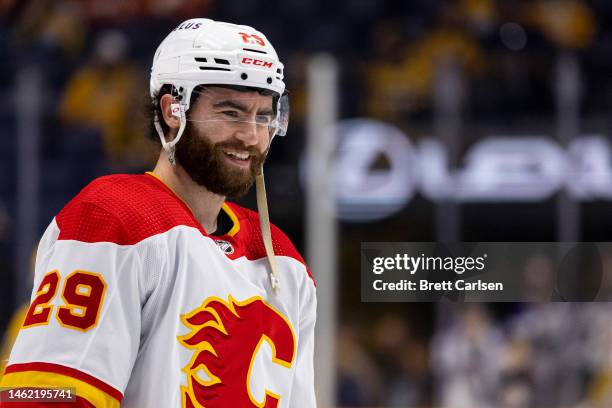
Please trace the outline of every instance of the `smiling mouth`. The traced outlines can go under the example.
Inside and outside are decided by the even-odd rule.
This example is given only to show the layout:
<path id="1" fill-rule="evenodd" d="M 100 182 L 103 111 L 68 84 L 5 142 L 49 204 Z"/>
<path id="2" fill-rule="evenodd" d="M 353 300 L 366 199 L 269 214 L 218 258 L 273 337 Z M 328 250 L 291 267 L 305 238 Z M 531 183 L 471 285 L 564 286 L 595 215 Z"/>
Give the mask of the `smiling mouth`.
<path id="1" fill-rule="evenodd" d="M 252 155 L 248 153 L 236 152 L 226 151 L 224 150 L 223 152 L 226 158 L 233 164 L 240 167 L 245 168 L 249 167 L 250 165 Z"/>
<path id="2" fill-rule="evenodd" d="M 224 154 L 230 157 L 235 159 L 244 161 L 248 161 L 251 156 L 249 153 L 241 153 L 237 152 L 223 151 Z"/>

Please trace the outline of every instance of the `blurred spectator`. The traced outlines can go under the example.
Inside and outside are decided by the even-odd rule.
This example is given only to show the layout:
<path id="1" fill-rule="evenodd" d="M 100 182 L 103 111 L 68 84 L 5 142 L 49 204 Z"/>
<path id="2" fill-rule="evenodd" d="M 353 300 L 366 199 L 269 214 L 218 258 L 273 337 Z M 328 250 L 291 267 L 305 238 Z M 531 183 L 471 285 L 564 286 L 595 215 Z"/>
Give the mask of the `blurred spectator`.
<path id="1" fill-rule="evenodd" d="M 586 379 L 585 375 L 589 372 L 588 341 L 592 331 L 592 314 L 581 303 L 543 303 L 541 304 L 531 304 L 518 315 L 510 321 L 509 329 L 512 341 L 527 342 L 531 350 L 528 369 L 528 375 L 532 383 L 533 407 L 570 407 L 582 400 Z"/>
<path id="2" fill-rule="evenodd" d="M 379 393 L 381 385 L 381 377 L 379 371 L 369 355 L 360 343 L 362 338 L 353 326 L 349 324 L 343 324 L 338 331 L 338 341 L 337 345 L 338 355 L 338 390 L 337 403 L 341 406 L 368 406 L 375 403 L 375 396 Z"/>
<path id="3" fill-rule="evenodd" d="M 441 65 L 451 64 L 459 69 L 468 78 L 480 75 L 484 70 L 485 56 L 476 38 L 467 27 L 485 27 L 493 21 L 483 21 L 492 17 L 492 13 L 477 7 L 475 13 L 458 13 L 456 8 L 442 9 L 437 26 L 412 42 L 408 42 L 397 25 L 388 21 L 379 23 L 374 29 L 372 42 L 375 53 L 367 62 L 365 72 L 368 97 L 366 111 L 369 116 L 391 121 L 406 120 L 408 114 L 430 107 L 435 86 L 436 76 Z"/>
<path id="4" fill-rule="evenodd" d="M 502 355 L 502 373 L 497 400 L 497 408 L 520 408 L 533 406 L 532 402 L 533 398 L 533 387 L 529 369 L 531 355 L 532 351 L 530 343 L 526 341 L 516 340 L 509 341 Z"/>
<path id="5" fill-rule="evenodd" d="M 400 361 L 398 357 L 401 350 L 407 343 L 409 339 L 409 330 L 405 322 L 400 316 L 393 314 L 386 314 L 375 322 L 371 335 L 371 345 L 376 361 L 380 368 L 385 381 L 396 377 L 400 367 Z"/>
<path id="6" fill-rule="evenodd" d="M 7 61 L 3 61 L 7 66 L 14 65 L 16 69 L 21 69 L 27 66 L 32 66 L 43 72 L 46 84 L 53 87 L 63 84 L 74 63 L 79 59 L 85 46 L 86 30 L 84 23 L 82 5 L 78 0 L 26 0 L 14 4 L 8 13 L 7 32 L 3 36 L 3 44 L 11 54 Z"/>
<path id="7" fill-rule="evenodd" d="M 528 6 L 525 18 L 527 21 L 535 26 L 552 42 L 561 48 L 574 49 L 584 49 L 592 44 L 595 34 L 597 25 L 595 15 L 587 3 L 581 0 L 539 0 Z"/>
<path id="8" fill-rule="evenodd" d="M 0 337 L 3 340 L 0 344 L 0 378 L 2 377 L 7 362 L 9 358 L 12 347 L 17 337 L 19 330 L 20 330 L 26 315 L 29 305 L 25 304 L 20 307 L 13 315 L 5 332 L 4 336 Z"/>
<path id="9" fill-rule="evenodd" d="M 0 0 L 0 16 L 3 16 L 9 13 L 11 9 L 15 6 L 15 2 L 18 0 Z"/>
<path id="10" fill-rule="evenodd" d="M 500 360 L 504 345 L 504 338 L 501 331 L 493 322 L 484 306 L 479 304 L 470 304 L 459 310 L 449 325 L 435 335 L 431 348 L 431 364 L 437 387 L 435 394 L 438 400 L 433 403 L 444 408 L 495 408 L 502 367 Z"/>
<path id="11" fill-rule="evenodd" d="M 70 80 L 64 92 L 60 109 L 60 115 L 65 124 L 72 126 L 99 129 L 103 137 L 105 151 L 111 166 L 117 169 L 143 166 L 150 159 L 148 145 L 140 133 L 144 127 L 139 121 L 141 105 L 139 99 L 144 88 L 141 84 L 144 77 L 126 57 L 128 49 L 127 37 L 119 31 L 106 31 L 99 36 L 94 47 L 94 52 L 91 60 L 77 71 Z"/>
<path id="12" fill-rule="evenodd" d="M 215 0 L 147 0 L 147 6 L 148 10 L 152 15 L 160 17 L 166 17 L 171 16 L 177 20 L 182 20 L 186 18 L 192 18 L 196 16 L 200 17 L 209 15 L 210 11 L 215 4 Z"/>
<path id="13" fill-rule="evenodd" d="M 28 302 L 20 306 L 12 315 L 3 336 L 0 336 L 0 379 L 4 373 L 4 369 L 9 358 L 11 350 L 20 329 L 26 316 L 27 311 L 29 307 L 29 299 Z M 35 247 L 31 254 L 31 267 L 28 281 L 31 282 L 34 276 L 35 263 L 36 259 L 36 251 L 37 247 Z M 1 212 L 0 215 L 0 242 L 2 237 L 2 227 Z"/>
<path id="14" fill-rule="evenodd" d="M 35 45 L 43 47 L 60 49 L 63 54 L 74 57 L 80 53 L 85 43 L 85 28 L 83 24 L 82 4 L 75 0 L 43 0 L 41 1 L 26 1 L 21 4 L 15 24 L 15 32 L 18 46 L 27 46 Z"/>
<path id="15" fill-rule="evenodd" d="M 495 32 L 499 18 L 498 13 L 497 4 L 495 0 L 459 0 L 457 7 L 457 11 L 465 22 L 466 28 L 468 28 L 470 32 L 481 38 L 485 38 Z"/>
<path id="16" fill-rule="evenodd" d="M 535 255 L 528 258 L 525 263 L 522 273 L 523 277 L 522 281 L 524 286 L 522 290 L 522 296 L 526 302 L 545 302 L 550 300 L 554 290 L 554 283 L 556 278 L 555 274 L 554 265 L 550 257 L 543 255 Z"/>
<path id="17" fill-rule="evenodd" d="M 612 406 L 612 319 L 610 307 L 603 303 L 597 304 L 600 309 L 604 309 L 606 313 L 600 313 L 599 325 L 599 329 L 593 339 L 592 348 L 590 353 L 593 357 L 593 361 L 596 365 L 593 377 L 588 390 L 585 407 L 592 408 L 602 408 Z"/>
<path id="18" fill-rule="evenodd" d="M 384 406 L 395 407 L 420 407 L 429 406 L 430 379 L 428 363 L 429 355 L 427 347 L 422 341 L 410 340 L 399 348 L 398 353 L 399 370 L 396 376 L 388 382 L 383 401 Z"/>
<path id="19" fill-rule="evenodd" d="M 395 314 L 388 314 L 382 316 L 375 324 L 372 334 L 372 351 L 383 381 L 382 388 L 377 400 L 378 404 L 382 406 L 397 407 L 416 406 L 422 404 L 426 401 L 427 383 L 427 355 L 426 348 L 420 343 L 413 339 L 405 319 Z"/>
<path id="20" fill-rule="evenodd" d="M 403 37 L 398 24 L 390 21 L 381 21 L 373 27 L 371 32 L 372 54 L 364 63 L 367 94 L 365 110 L 367 115 L 381 119 L 390 119 L 397 118 L 411 103 L 410 97 L 419 78 L 409 78 L 404 65 L 408 46 L 407 42 Z"/>

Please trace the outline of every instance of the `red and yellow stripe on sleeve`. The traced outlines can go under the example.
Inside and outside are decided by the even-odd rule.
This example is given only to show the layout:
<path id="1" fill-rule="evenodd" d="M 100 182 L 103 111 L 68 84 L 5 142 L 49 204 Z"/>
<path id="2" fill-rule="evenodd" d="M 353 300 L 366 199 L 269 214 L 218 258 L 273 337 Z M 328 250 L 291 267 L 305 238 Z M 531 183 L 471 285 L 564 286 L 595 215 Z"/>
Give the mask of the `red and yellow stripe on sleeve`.
<path id="1" fill-rule="evenodd" d="M 76 389 L 77 404 L 71 403 L 70 407 L 118 408 L 123 395 L 118 390 L 90 375 L 69 367 L 57 364 L 41 362 L 32 362 L 21 364 L 13 364 L 6 367 L 4 375 L 0 382 L 0 387 L 5 388 L 32 387 L 47 388 L 72 388 Z M 32 403 L 24 404 L 8 403 L 1 406 L 6 408 L 29 407 L 44 407 L 48 405 Z M 48 406 L 59 407 L 64 404 L 54 403 Z"/>

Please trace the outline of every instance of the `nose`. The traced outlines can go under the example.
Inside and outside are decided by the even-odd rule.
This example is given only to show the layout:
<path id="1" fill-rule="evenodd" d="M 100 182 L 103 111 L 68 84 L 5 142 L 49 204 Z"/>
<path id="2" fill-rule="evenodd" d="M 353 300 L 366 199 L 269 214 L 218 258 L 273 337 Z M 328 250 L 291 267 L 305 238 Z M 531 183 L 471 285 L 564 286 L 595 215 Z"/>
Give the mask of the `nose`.
<path id="1" fill-rule="evenodd" d="M 235 135 L 237 139 L 244 143 L 247 146 L 256 146 L 259 142 L 259 137 L 258 126 L 256 123 L 242 122 L 240 126 Z"/>

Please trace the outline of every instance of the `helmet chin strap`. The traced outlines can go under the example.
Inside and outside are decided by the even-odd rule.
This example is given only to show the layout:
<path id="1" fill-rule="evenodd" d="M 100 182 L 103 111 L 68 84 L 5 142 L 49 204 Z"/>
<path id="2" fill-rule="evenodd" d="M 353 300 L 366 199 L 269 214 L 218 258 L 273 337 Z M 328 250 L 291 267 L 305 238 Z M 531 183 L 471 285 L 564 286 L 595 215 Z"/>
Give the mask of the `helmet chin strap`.
<path id="1" fill-rule="evenodd" d="M 278 271 L 272 241 L 268 209 L 263 170 L 263 164 L 262 164 L 256 177 L 256 190 L 258 211 L 262 236 L 266 253 L 270 267 L 270 271 L 269 275 L 272 288 L 275 294 L 279 295 L 280 289 L 280 285 Z"/>
<path id="2" fill-rule="evenodd" d="M 168 155 L 168 160 L 173 167 L 176 163 L 175 154 L 175 146 L 179 141 L 183 134 L 187 123 L 184 106 L 178 103 L 172 103 L 171 105 L 172 115 L 179 118 L 180 124 L 176 137 L 171 142 L 167 142 L 157 114 L 155 114 L 154 123 L 155 128 L 159 136 L 163 148 Z"/>

